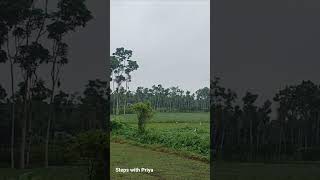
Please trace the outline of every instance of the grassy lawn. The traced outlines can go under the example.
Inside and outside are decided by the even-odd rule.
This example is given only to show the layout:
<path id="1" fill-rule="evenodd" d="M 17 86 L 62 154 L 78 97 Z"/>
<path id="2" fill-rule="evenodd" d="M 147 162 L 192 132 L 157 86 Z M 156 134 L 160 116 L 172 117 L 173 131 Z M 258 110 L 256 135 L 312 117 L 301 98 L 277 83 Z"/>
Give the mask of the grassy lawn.
<path id="1" fill-rule="evenodd" d="M 146 180 L 150 179 L 155 180 L 160 179 L 195 180 L 204 180 L 209 179 L 209 164 L 198 161 L 187 159 L 176 155 L 159 152 L 139 147 L 126 144 L 111 143 L 111 179 L 119 179 Z M 153 169 L 154 173 L 116 173 L 114 168 L 137 168 L 146 168 Z"/>
<path id="2" fill-rule="evenodd" d="M 51 167 L 47 169 L 45 168 L 32 169 L 20 170 L 4 169 L 0 169 L 0 180 L 85 180 L 86 178 L 86 170 L 85 168 L 77 167 Z"/>
<path id="3" fill-rule="evenodd" d="M 274 164 L 252 163 L 214 163 L 214 174 L 213 179 L 220 180 L 320 180 L 320 163 L 308 163 L 305 162 L 301 163 Z"/>

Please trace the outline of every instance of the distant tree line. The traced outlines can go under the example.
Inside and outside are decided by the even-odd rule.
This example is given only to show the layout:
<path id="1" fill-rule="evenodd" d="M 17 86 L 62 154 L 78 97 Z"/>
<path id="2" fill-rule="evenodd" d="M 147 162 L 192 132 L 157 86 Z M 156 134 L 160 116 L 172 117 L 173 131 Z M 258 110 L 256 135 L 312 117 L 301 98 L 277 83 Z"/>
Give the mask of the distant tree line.
<path id="1" fill-rule="evenodd" d="M 189 91 L 185 91 L 177 87 L 164 88 L 160 83 L 158 86 L 154 85 L 150 88 L 139 87 L 134 91 L 126 91 L 123 87 L 118 91 L 113 91 L 111 95 L 111 101 L 112 113 L 115 114 L 117 113 L 117 108 L 119 108 L 119 113 L 122 114 L 129 113 L 133 113 L 132 108 L 129 106 L 139 102 L 150 102 L 153 109 L 159 112 L 209 112 L 210 106 L 210 89 L 207 87 L 202 88 L 193 93 Z M 125 107 L 129 107 L 129 109 L 125 110 Z M 118 102 L 118 107 L 117 104 L 117 100 Z"/>
<path id="2" fill-rule="evenodd" d="M 211 117 L 213 140 L 212 138 L 214 158 L 218 160 L 255 161 L 294 160 L 320 160 L 320 86 L 310 81 L 303 81 L 299 84 L 295 85 L 287 86 L 276 93 L 273 99 L 275 107 L 277 107 L 276 113 L 276 118 L 271 118 L 271 113 L 272 101 L 267 100 L 261 105 L 257 105 L 258 94 L 247 92 L 241 99 L 241 103 L 237 103 L 237 96 L 235 92 L 221 86 L 219 78 L 215 78 L 211 83 Z"/>
<path id="3" fill-rule="evenodd" d="M 120 47 L 122 48 L 117 48 L 110 58 L 110 68 L 111 74 L 110 81 L 112 85 L 111 102 L 111 110 L 112 114 L 120 114 L 133 113 L 133 109 L 129 107 L 135 103 L 142 102 L 147 102 L 151 103 L 151 107 L 155 110 L 161 112 L 188 112 L 205 111 L 209 111 L 210 107 L 210 91 L 208 87 L 205 87 L 196 91 L 194 94 L 189 91 L 185 91 L 177 87 L 164 88 L 161 84 L 157 85 L 154 85 L 150 88 L 139 87 L 134 91 L 130 91 L 130 82 L 132 81 L 132 77 L 131 73 L 139 68 L 138 62 L 132 59 L 133 51 Z"/>

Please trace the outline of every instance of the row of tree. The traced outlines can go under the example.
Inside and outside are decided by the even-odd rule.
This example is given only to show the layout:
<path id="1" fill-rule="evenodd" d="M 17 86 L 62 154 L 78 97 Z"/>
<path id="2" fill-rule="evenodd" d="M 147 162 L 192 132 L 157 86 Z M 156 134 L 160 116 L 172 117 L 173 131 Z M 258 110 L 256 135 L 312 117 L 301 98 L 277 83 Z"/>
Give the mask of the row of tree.
<path id="1" fill-rule="evenodd" d="M 219 77 L 214 79 L 211 84 L 211 97 L 212 139 L 214 151 L 214 157 L 219 159 L 230 160 L 320 160 L 320 86 L 310 81 L 303 81 L 297 85 L 287 86 L 279 91 L 273 98 L 274 105 L 272 105 L 272 101 L 268 100 L 258 107 L 257 102 L 258 95 L 248 91 L 241 100 L 241 104 L 237 103 L 237 94 L 230 89 L 227 89 L 221 86 Z M 271 118 L 272 106 L 276 107 L 276 118 Z"/>
<path id="2" fill-rule="evenodd" d="M 208 112 L 210 108 L 210 89 L 207 87 L 202 88 L 193 93 L 189 91 L 185 91 L 177 87 L 164 88 L 161 84 L 156 86 L 154 85 L 150 88 L 139 87 L 134 91 L 127 91 L 123 88 L 117 91 L 113 91 L 111 95 L 111 105 L 113 114 L 121 113 L 125 114 L 128 113 L 132 113 L 132 109 L 130 108 L 126 110 L 126 107 L 139 102 L 150 102 L 153 109 L 159 112 Z"/>
<path id="3" fill-rule="evenodd" d="M 135 103 L 147 101 L 151 103 L 152 108 L 158 111 L 165 112 L 184 112 L 205 111 L 209 111 L 209 91 L 211 90 L 207 87 L 197 90 L 194 94 L 189 91 L 185 91 L 177 87 L 164 88 L 161 84 L 157 85 L 158 86 L 154 85 L 150 88 L 138 87 L 135 92 L 130 90 L 130 82 L 132 81 L 132 77 L 131 73 L 139 68 L 137 61 L 132 60 L 133 52 L 134 51 L 123 48 L 117 48 L 115 52 L 110 57 L 110 69 L 111 75 L 110 80 L 112 84 L 111 102 L 112 114 L 124 114 L 132 112 L 132 108 L 128 110 L 128 106 L 129 106 Z"/>
<path id="4" fill-rule="evenodd" d="M 100 129 L 106 124 L 107 120 L 109 104 L 108 97 L 108 82 L 97 79 L 98 80 L 90 80 L 85 87 L 83 94 L 75 93 L 69 94 L 60 90 L 55 95 L 53 99 L 53 114 L 50 132 L 50 146 L 49 153 L 55 151 L 54 144 L 57 144 L 61 137 L 63 141 L 67 141 L 69 137 L 74 136 L 80 133 L 96 129 Z M 30 158 L 36 153 L 43 152 L 45 151 L 37 148 L 42 147 L 46 140 L 47 122 L 50 117 L 49 111 L 52 106 L 49 101 L 51 93 L 50 90 L 42 80 L 38 80 L 36 84 L 30 90 L 31 96 L 29 100 L 28 112 L 26 128 L 27 130 L 26 138 L 25 161 L 25 166 L 30 167 L 34 164 L 42 163 L 37 159 Z M 13 102 L 15 105 L 15 121 L 16 123 L 14 128 L 15 132 L 13 141 L 15 145 L 13 149 L 15 155 L 21 150 L 17 148 L 16 144 L 21 144 L 21 131 L 16 131 L 21 128 L 23 125 L 24 110 L 23 112 L 24 102 L 24 92 L 25 86 L 24 82 L 20 82 L 18 88 L 18 89 L 15 93 L 15 98 L 12 102 L 12 97 L 8 95 L 4 88 L 0 85 L 0 119 L 1 137 L 11 137 L 11 115 L 10 113 Z M 2 162 L 9 162 L 11 159 L 7 159 L 9 151 L 5 151 L 0 158 Z M 2 145 L 10 144 L 10 138 L 1 138 L 0 143 Z M 49 156 L 51 162 L 57 162 L 57 160 Z M 22 157 L 16 157 L 15 160 L 19 159 Z M 32 149 L 37 151 L 32 152 Z M 66 147 L 68 144 L 64 144 Z"/>

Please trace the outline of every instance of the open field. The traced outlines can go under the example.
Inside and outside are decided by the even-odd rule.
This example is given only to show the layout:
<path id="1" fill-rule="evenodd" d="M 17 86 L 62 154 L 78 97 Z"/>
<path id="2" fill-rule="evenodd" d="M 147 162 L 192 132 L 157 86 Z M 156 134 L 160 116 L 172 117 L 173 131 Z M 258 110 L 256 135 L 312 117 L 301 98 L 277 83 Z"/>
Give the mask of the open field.
<path id="1" fill-rule="evenodd" d="M 209 113 L 157 113 L 151 121 L 146 123 L 146 132 L 140 135 L 137 131 L 137 119 L 135 114 L 121 115 L 116 117 L 112 117 L 113 121 L 123 123 L 121 128 L 115 129 L 112 133 L 112 137 L 120 137 L 125 139 L 132 140 L 138 142 L 142 144 L 155 145 L 163 145 L 164 147 L 171 148 L 175 150 L 187 151 L 209 159 L 210 137 L 210 132 Z"/>
<path id="2" fill-rule="evenodd" d="M 320 180 L 320 163 L 304 162 L 276 164 L 270 163 L 271 164 L 257 163 L 231 163 L 227 162 L 221 163 L 214 163 L 214 171 L 213 179 L 220 180 Z"/>
<path id="3" fill-rule="evenodd" d="M 141 180 L 139 179 L 148 180 L 168 179 L 187 180 L 204 180 L 209 179 L 209 164 L 201 162 L 194 160 L 187 159 L 176 155 L 159 152 L 139 147 L 126 144 L 111 143 L 111 178 L 116 180 L 120 179 L 124 179 Z M 154 173 L 116 173 L 114 168 L 137 168 L 146 168 L 153 169 Z"/>
<path id="4" fill-rule="evenodd" d="M 151 121 L 146 123 L 146 132 L 142 134 L 137 133 L 137 118 L 135 114 L 132 114 L 113 117 L 113 121 L 120 122 L 122 127 L 112 130 L 112 138 L 116 143 L 111 143 L 111 159 L 112 179 L 179 179 L 202 180 L 209 179 L 210 174 L 209 155 L 210 134 L 209 113 L 157 113 Z M 149 174 L 133 173 L 116 173 L 114 169 L 118 167 L 121 168 L 151 168 L 155 171 Z M 130 144 L 120 144 L 117 138 L 128 140 L 132 142 L 136 142 L 138 146 Z"/>

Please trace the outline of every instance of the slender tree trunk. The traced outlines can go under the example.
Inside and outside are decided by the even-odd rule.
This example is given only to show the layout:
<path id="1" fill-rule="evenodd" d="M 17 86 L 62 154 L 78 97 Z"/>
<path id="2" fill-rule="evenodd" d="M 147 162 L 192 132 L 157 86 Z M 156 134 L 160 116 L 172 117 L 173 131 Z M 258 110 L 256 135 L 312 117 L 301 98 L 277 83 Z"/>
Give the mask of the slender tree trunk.
<path id="1" fill-rule="evenodd" d="M 14 144 L 15 134 L 15 105 L 14 82 L 13 64 L 13 62 L 14 61 L 10 60 L 10 64 L 11 82 L 11 93 L 12 97 L 11 108 L 11 168 L 14 168 L 14 148 L 15 142 Z"/>
<path id="2" fill-rule="evenodd" d="M 260 140 L 261 136 L 260 138 L 260 133 L 258 133 L 256 139 L 257 137 L 256 142 L 256 153 L 254 154 L 259 154 L 259 147 L 260 143 L 259 145 Z"/>
<path id="3" fill-rule="evenodd" d="M 117 95 L 116 99 L 117 97 L 116 102 L 116 115 L 119 115 L 119 86 L 117 89 L 117 93 L 116 93 Z"/>
<path id="4" fill-rule="evenodd" d="M 15 143 L 14 145 L 15 135 L 15 100 L 14 77 L 14 61 L 11 56 L 10 49 L 10 45 L 9 39 L 10 41 L 9 34 L 8 32 L 7 37 L 7 50 L 8 58 L 10 62 L 10 68 L 11 86 L 11 94 L 12 98 L 11 107 L 11 152 L 10 156 L 11 160 L 11 168 L 14 168 L 15 165 L 14 160 L 14 149 Z M 18 47 L 16 46 L 17 40 L 15 35 L 15 37 L 15 46 Z M 16 56 L 18 52 L 16 48 Z"/>
<path id="5" fill-rule="evenodd" d="M 50 136 L 51 122 L 53 121 L 54 109 L 54 94 L 56 82 L 56 62 L 53 62 L 51 73 L 51 79 L 52 85 L 51 90 L 50 105 L 48 121 L 47 126 L 46 134 L 45 149 L 45 167 L 47 168 L 49 165 L 49 146 Z"/>
<path id="6" fill-rule="evenodd" d="M 281 150 L 282 142 L 282 133 L 283 135 L 282 125 L 280 125 L 280 131 L 279 135 L 280 133 L 279 138 L 279 146 L 278 155 L 279 161 L 281 158 L 281 152 L 282 148 Z"/>
<path id="7" fill-rule="evenodd" d="M 48 121 L 46 133 L 45 150 L 45 167 L 47 168 L 49 165 L 49 159 L 48 155 L 49 147 L 50 134 L 51 124 L 53 117 L 54 106 L 53 101 L 53 97 L 54 95 L 52 94 L 50 99 L 50 103 L 49 107 L 50 106 Z M 52 88 L 52 93 L 54 89 L 55 88 Z"/>
<path id="8" fill-rule="evenodd" d="M 126 92 L 125 96 L 124 107 L 124 115 L 126 115 L 126 110 L 128 95 L 128 83 L 126 80 L 126 89 L 125 94 Z"/>
<path id="9" fill-rule="evenodd" d="M 226 119 L 224 115 L 222 113 L 221 116 L 222 114 L 221 119 L 222 131 L 221 136 L 220 149 L 220 153 L 222 160 L 223 158 L 223 149 L 225 137 L 225 121 Z"/>
<path id="10" fill-rule="evenodd" d="M 319 127 L 320 129 L 319 124 L 320 126 L 319 117 L 319 112 L 317 112 L 316 115 L 316 145 L 319 145 L 319 139 L 320 133 L 319 135 L 320 131 Z"/>
<path id="11" fill-rule="evenodd" d="M 113 92 L 113 96 L 112 94 L 110 95 L 112 99 L 113 104 L 112 109 L 114 116 L 116 113 L 116 98 L 115 94 L 116 96 L 114 89 L 115 84 L 114 86 L 115 83 L 113 79 L 113 87 L 112 88 Z"/>
<path id="12" fill-rule="evenodd" d="M 225 130 L 223 127 L 221 140 L 220 145 L 220 151 L 221 157 L 223 160 L 223 150 L 225 135 Z"/>
<path id="13" fill-rule="evenodd" d="M 21 135 L 21 139 L 20 156 L 20 168 L 23 169 L 25 168 L 25 156 L 26 138 L 26 133 L 27 109 L 27 98 L 29 89 L 28 84 L 28 78 L 29 80 L 28 76 L 25 81 L 25 86 L 24 109 L 24 117 L 22 119 Z"/>
<path id="14" fill-rule="evenodd" d="M 237 131 L 237 145 L 240 145 L 241 131 L 240 127 L 239 126 L 238 124 Z"/>
<path id="15" fill-rule="evenodd" d="M 253 129 L 252 131 L 253 125 L 252 119 L 250 116 L 250 133 L 249 131 L 250 135 L 250 158 L 252 158 L 252 154 L 253 140 L 253 131 L 252 133 Z"/>
<path id="16" fill-rule="evenodd" d="M 304 139 L 304 145 L 305 153 L 307 150 L 308 144 L 307 140 L 308 142 L 307 133 L 308 132 L 305 132 Z"/>
<path id="17" fill-rule="evenodd" d="M 299 147 L 302 147 L 302 135 L 301 128 L 299 128 L 298 131 L 298 141 Z"/>
<path id="18" fill-rule="evenodd" d="M 292 126 L 290 130 L 291 134 L 291 144 L 293 147 L 294 143 L 294 128 Z"/>
<path id="19" fill-rule="evenodd" d="M 29 97 L 29 104 L 28 119 L 28 140 L 26 156 L 26 166 L 29 167 L 30 163 L 30 153 L 31 149 L 32 133 L 32 106 L 31 97 Z"/>

